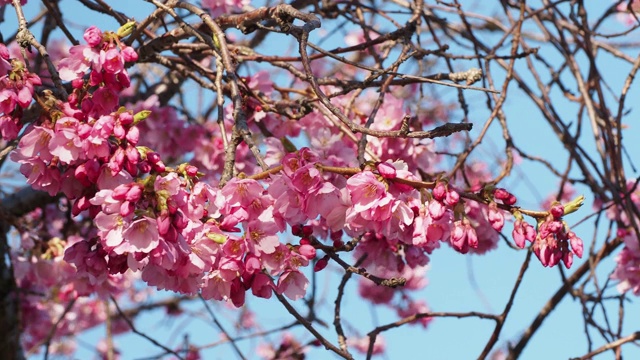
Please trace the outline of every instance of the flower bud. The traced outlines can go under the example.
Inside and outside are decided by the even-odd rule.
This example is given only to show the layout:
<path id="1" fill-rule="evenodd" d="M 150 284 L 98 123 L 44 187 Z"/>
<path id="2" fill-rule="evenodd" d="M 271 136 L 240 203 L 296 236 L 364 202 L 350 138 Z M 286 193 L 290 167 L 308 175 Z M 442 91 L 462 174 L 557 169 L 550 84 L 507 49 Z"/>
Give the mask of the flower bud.
<path id="1" fill-rule="evenodd" d="M 138 55 L 135 50 L 131 47 L 127 46 L 123 48 L 121 52 L 122 56 L 126 63 L 127 62 L 134 62 L 138 60 Z"/>
<path id="2" fill-rule="evenodd" d="M 87 29 L 86 30 L 83 36 L 84 39 L 90 47 L 97 47 L 102 42 L 103 38 L 102 31 L 95 26 L 92 26 Z"/>
<path id="3" fill-rule="evenodd" d="M 556 219 L 560 219 L 564 214 L 565 213 L 564 206 L 563 206 L 559 203 L 553 204 L 550 210 L 551 215 Z"/>
<path id="4" fill-rule="evenodd" d="M 502 188 L 496 188 L 494 191 L 494 195 L 495 199 L 504 200 L 508 198 L 510 194 L 509 192 Z"/>
<path id="5" fill-rule="evenodd" d="M 134 21 L 129 21 L 123 25 L 118 29 L 116 33 L 118 37 L 123 38 L 131 34 L 136 27 L 136 22 Z"/>
<path id="6" fill-rule="evenodd" d="M 564 205 L 564 214 L 566 215 L 572 213 L 576 211 L 583 205 L 585 198 L 582 194 L 574 199 L 570 202 Z"/>
<path id="7" fill-rule="evenodd" d="M 437 182 L 436 186 L 435 187 L 432 192 L 433 194 L 434 199 L 441 201 L 446 197 L 446 194 L 447 190 L 444 182 Z"/>
<path id="8" fill-rule="evenodd" d="M 573 253 L 580 258 L 582 258 L 583 252 L 583 242 L 575 233 L 570 231 L 567 235 L 570 241 L 571 248 Z"/>
<path id="9" fill-rule="evenodd" d="M 136 125 L 147 118 L 152 112 L 149 110 L 142 110 L 134 115 L 133 125 Z"/>
<path id="10" fill-rule="evenodd" d="M 324 257 L 317 261 L 315 265 L 314 266 L 314 272 L 318 272 L 323 270 L 328 265 L 329 259 L 330 259 L 328 255 L 325 255 Z"/>
<path id="11" fill-rule="evenodd" d="M 300 246 L 298 249 L 298 252 L 307 259 L 310 260 L 314 259 L 316 256 L 316 250 L 313 246 L 306 244 Z"/>

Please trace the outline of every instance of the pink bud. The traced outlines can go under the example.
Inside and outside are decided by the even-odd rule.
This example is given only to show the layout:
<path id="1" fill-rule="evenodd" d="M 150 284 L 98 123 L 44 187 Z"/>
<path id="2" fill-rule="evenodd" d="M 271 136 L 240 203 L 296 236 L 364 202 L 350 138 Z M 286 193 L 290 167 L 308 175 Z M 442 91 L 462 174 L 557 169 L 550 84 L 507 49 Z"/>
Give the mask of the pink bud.
<path id="1" fill-rule="evenodd" d="M 161 161 L 160 155 L 158 153 L 154 152 L 148 152 L 147 154 L 147 158 L 150 163 L 154 164 L 160 161 Z"/>
<path id="2" fill-rule="evenodd" d="M 497 204 L 493 201 L 489 206 L 489 208 L 488 219 L 492 227 L 493 228 L 497 231 L 501 231 L 504 225 L 504 214 L 497 208 Z"/>
<path id="3" fill-rule="evenodd" d="M 143 173 L 148 173 L 150 172 L 152 168 L 151 164 L 147 161 L 142 161 L 144 162 L 138 162 L 137 167 L 138 165 L 138 169 Z"/>
<path id="4" fill-rule="evenodd" d="M 513 231 L 512 232 L 512 236 L 516 244 L 519 248 L 524 248 L 525 244 L 524 228 L 518 223 L 522 221 L 520 220 L 516 220 Z"/>
<path id="5" fill-rule="evenodd" d="M 116 123 L 113 129 L 113 135 L 118 139 L 124 139 L 125 137 L 126 132 L 124 128 L 121 124 L 117 123 Z"/>
<path id="6" fill-rule="evenodd" d="M 467 223 L 465 227 L 466 227 L 466 233 L 468 245 L 472 248 L 477 248 L 479 243 L 476 231 L 471 225 Z"/>
<path id="7" fill-rule="evenodd" d="M 459 200 L 460 197 L 458 193 L 454 190 L 449 189 L 446 193 L 445 199 L 445 203 L 450 206 L 453 206 L 457 204 Z"/>
<path id="8" fill-rule="evenodd" d="M 158 233 L 161 235 L 166 235 L 169 230 L 169 229 L 171 222 L 170 217 L 167 215 L 161 215 L 156 218 L 156 221 L 158 229 Z"/>
<path id="9" fill-rule="evenodd" d="M 308 237 L 312 235 L 313 233 L 313 227 L 308 225 L 302 227 L 302 232 L 305 237 Z"/>
<path id="10" fill-rule="evenodd" d="M 185 169 L 186 174 L 191 177 L 193 177 L 197 176 L 198 170 L 198 168 L 194 166 L 190 165 L 187 165 Z"/>
<path id="11" fill-rule="evenodd" d="M 535 250 L 535 253 L 540 261 L 542 265 L 546 267 L 549 266 L 550 251 L 546 245 L 543 245 Z"/>
<path id="12" fill-rule="evenodd" d="M 515 204 L 517 200 L 515 196 L 504 189 L 502 188 L 496 188 L 494 192 L 494 198 L 498 200 L 501 200 L 503 204 L 510 205 L 510 206 Z"/>
<path id="13" fill-rule="evenodd" d="M 529 224 L 522 220 L 517 219 L 514 224 L 514 229 L 512 235 L 517 246 L 521 248 L 525 248 L 525 242 L 526 240 L 530 241 L 534 240 L 536 236 L 535 229 Z"/>
<path id="14" fill-rule="evenodd" d="M 165 165 L 162 161 L 156 162 L 158 163 L 153 164 L 153 168 L 156 172 L 161 173 L 165 171 L 166 169 Z"/>
<path id="15" fill-rule="evenodd" d="M 446 194 L 447 190 L 444 182 L 437 182 L 436 186 L 435 187 L 432 192 L 434 199 L 441 201 L 446 197 Z"/>
<path id="16" fill-rule="evenodd" d="M 298 247 L 298 252 L 303 256 L 309 260 L 315 259 L 316 255 L 316 250 L 313 246 L 306 244 L 303 245 L 300 245 L 299 249 Z"/>
<path id="17" fill-rule="evenodd" d="M 151 152 L 147 153 L 147 158 L 148 160 L 151 164 L 153 168 L 156 172 L 164 172 L 165 170 L 165 166 L 163 162 L 162 162 L 159 154 L 154 152 Z"/>
<path id="18" fill-rule="evenodd" d="M 134 119 L 133 115 L 129 112 L 124 112 L 120 114 L 119 113 L 118 118 L 119 122 L 124 126 L 130 125 L 134 120 Z"/>
<path id="19" fill-rule="evenodd" d="M 102 41 L 102 32 L 96 26 L 92 26 L 87 29 L 86 29 L 84 34 L 83 37 L 84 39 L 90 47 L 95 47 L 99 45 Z"/>
<path id="20" fill-rule="evenodd" d="M 551 207 L 550 212 L 555 219 L 560 219 L 564 214 L 564 206 L 560 204 L 556 204 Z"/>
<path id="21" fill-rule="evenodd" d="M 315 265 L 314 266 L 314 272 L 318 272 L 323 270 L 328 265 L 329 259 L 330 259 L 328 255 L 325 255 L 324 257 L 317 261 Z"/>
<path id="22" fill-rule="evenodd" d="M 510 206 L 514 205 L 517 201 L 517 199 L 513 194 L 509 194 L 508 198 L 504 200 L 503 199 L 503 203 Z"/>
<path id="23" fill-rule="evenodd" d="M 563 257 L 562 260 L 565 265 L 565 266 L 567 269 L 571 268 L 573 261 L 573 253 L 571 252 L 565 252 Z"/>
<path id="24" fill-rule="evenodd" d="M 123 217 L 125 217 L 133 213 L 135 209 L 135 208 L 134 204 L 128 201 L 126 201 L 122 203 L 120 207 L 120 215 Z"/>
<path id="25" fill-rule="evenodd" d="M 130 190 L 126 193 L 126 197 L 125 198 L 127 201 L 136 202 L 140 200 L 142 196 L 142 186 L 138 184 L 134 184 L 136 185 L 131 186 Z"/>
<path id="26" fill-rule="evenodd" d="M 582 258 L 583 252 L 583 242 L 575 233 L 571 231 L 567 234 L 570 241 L 571 248 L 573 253 L 580 258 Z"/>
<path id="27" fill-rule="evenodd" d="M 131 184 L 121 184 L 116 187 L 113 191 L 112 196 L 114 200 L 116 200 L 120 201 L 125 200 L 126 195 L 129 191 L 131 187 Z"/>
<path id="28" fill-rule="evenodd" d="M 553 250 L 555 251 L 550 251 L 551 254 L 550 257 L 548 264 L 549 267 L 552 267 L 558 264 L 563 258 L 563 254 L 562 252 L 558 250 Z"/>
<path id="29" fill-rule="evenodd" d="M 133 127 L 130 127 L 126 134 L 126 138 L 129 143 L 134 146 L 138 143 L 140 135 L 139 130 L 136 126 L 131 126 Z"/>
<path id="30" fill-rule="evenodd" d="M 230 297 L 233 304 L 237 309 L 243 306 L 245 301 L 246 292 L 239 278 L 236 278 L 232 283 Z"/>
<path id="31" fill-rule="evenodd" d="M 494 198 L 499 200 L 503 200 L 503 201 L 508 198 L 511 194 L 509 192 L 502 188 L 496 188 L 494 191 Z"/>
<path id="32" fill-rule="evenodd" d="M 92 184 L 88 179 L 85 164 L 82 164 L 76 168 L 74 172 L 75 177 L 82 185 L 86 187 L 90 187 Z"/>
<path id="33" fill-rule="evenodd" d="M 452 227 L 450 238 L 451 244 L 455 250 L 461 253 L 466 254 L 469 250 L 469 245 L 467 241 L 467 233 L 465 227 L 462 223 L 462 221 L 458 220 L 453 223 L 453 229 Z"/>
<path id="34" fill-rule="evenodd" d="M 303 236 L 302 231 L 302 225 L 300 224 L 296 224 L 298 225 L 292 225 L 291 228 L 292 234 L 295 236 Z"/>
<path id="35" fill-rule="evenodd" d="M 137 164 L 139 162 L 140 156 L 139 151 L 133 146 L 128 146 L 125 150 L 127 160 L 133 164 Z"/>
<path id="36" fill-rule="evenodd" d="M 97 159 L 93 158 L 94 159 L 89 160 L 82 165 L 85 165 L 85 169 L 88 180 L 92 182 L 92 183 L 96 183 L 97 182 L 101 172 L 101 165 L 99 161 Z"/>
<path id="37" fill-rule="evenodd" d="M 135 50 L 131 47 L 129 46 L 125 46 L 121 51 L 122 56 L 125 61 L 128 62 L 134 62 L 138 60 L 138 55 Z"/>

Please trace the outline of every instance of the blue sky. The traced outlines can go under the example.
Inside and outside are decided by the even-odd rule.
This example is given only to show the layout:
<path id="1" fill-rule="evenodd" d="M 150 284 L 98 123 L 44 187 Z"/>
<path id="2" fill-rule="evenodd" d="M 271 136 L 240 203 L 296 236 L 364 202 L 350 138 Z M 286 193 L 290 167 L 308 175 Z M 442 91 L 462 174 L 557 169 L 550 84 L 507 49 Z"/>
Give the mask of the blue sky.
<path id="1" fill-rule="evenodd" d="M 422 291 L 412 295 L 414 299 L 425 299 L 433 311 L 465 312 L 470 311 L 497 313 L 503 309 L 525 255 L 525 251 L 514 251 L 501 243 L 499 249 L 482 256 L 463 256 L 446 247 L 434 252 L 427 275 L 430 284 Z M 414 358 L 463 359 L 478 357 L 495 325 L 491 320 L 465 319 L 435 319 L 424 332 L 420 327 L 406 326 L 384 333 L 388 351 L 386 359 Z M 566 297 L 531 341 L 521 359 L 555 358 L 560 359 L 583 355 L 586 351 L 582 310 L 576 301 Z M 546 140 L 552 135 L 536 110 L 513 83 L 505 108 L 516 143 L 531 153 L 542 157 L 563 168 L 566 156 L 556 142 Z M 517 339 L 543 305 L 561 284 L 557 268 L 544 268 L 533 258 L 501 336 L 498 345 Z M 192 318 L 168 318 L 163 311 L 152 311 L 136 319 L 137 329 L 174 348 L 183 341 L 186 333 L 190 342 L 197 345 L 207 344 L 219 340 L 220 334 L 200 305 L 198 300 L 186 308 L 196 313 Z M 520 175 L 506 181 L 524 206 L 536 209 L 543 197 L 557 189 L 557 181 L 538 165 L 525 162 L 516 168 Z M 356 294 L 356 281 L 351 280 L 342 306 L 346 331 L 356 328 L 365 333 L 375 326 L 398 320 L 394 312 L 383 309 L 373 309 Z M 249 305 L 266 329 L 289 323 L 292 319 L 276 300 L 250 299 Z M 334 266 L 319 274 L 318 286 L 320 318 L 330 324 L 338 277 L 326 275 L 342 274 Z M 135 334 L 116 337 L 116 345 L 124 351 L 123 359 L 138 359 L 161 353 L 159 349 Z M 86 20 L 95 17 L 75 2 L 64 0 L 60 6 L 70 20 L 69 25 L 77 35 L 84 29 Z M 605 55 L 602 65 L 610 76 L 607 80 L 614 91 L 619 91 L 630 66 L 620 65 Z M 100 327 L 82 336 L 77 359 L 93 358 L 92 346 L 104 335 L 104 328 Z M 483 95 L 468 94 L 473 119 L 477 125 L 487 118 Z M 222 304 L 213 304 L 216 315 L 227 328 L 231 329 L 237 312 Z M 205 359 L 229 359 L 235 356 L 230 346 L 223 345 L 203 352 Z M 625 133 L 629 154 L 638 154 L 640 139 L 637 130 L 632 127 Z M 143 1 L 113 4 L 142 15 L 154 7 Z M 0 25 L 0 29 L 5 37 L 15 28 L 14 12 L 9 7 L 5 14 L 7 22 Z M 592 223 L 587 222 L 573 229 L 590 245 L 593 232 Z M 571 225 L 591 212 L 592 199 L 588 198 L 582 210 L 566 219 Z M 626 307 L 626 318 L 637 319 L 640 314 L 636 299 L 632 297 L 632 304 Z M 252 350 L 259 340 L 247 340 L 241 346 L 248 358 L 256 358 Z M 632 345 L 625 345 L 623 354 L 628 358 L 640 357 L 640 351 Z M 104 30 L 116 30 L 117 24 L 101 17 L 96 23 Z M 615 266 L 611 258 L 601 266 L 600 276 L 603 280 Z M 32 0 L 25 8 L 26 14 L 35 14 L 41 5 Z M 313 349 L 309 358 L 333 358 L 327 352 Z M 498 149 L 502 148 L 497 126 L 492 126 L 492 138 Z M 311 340 L 312 336 L 301 330 L 294 330 L 301 340 Z M 335 341 L 334 330 L 319 328 L 329 339 Z M 639 95 L 635 88 L 629 95 L 628 107 Z M 629 320 L 623 335 L 637 330 Z M 443 96 L 453 98 L 457 95 L 449 89 L 442 89 Z M 566 114 L 576 113 L 573 105 L 568 104 L 563 110 Z M 620 25 L 610 23 L 605 29 L 621 29 Z M 604 1 L 596 9 L 601 12 L 610 2 Z M 631 33 L 628 41 L 638 41 L 638 34 Z M 612 359 L 611 353 L 605 353 L 597 359 Z M 472 138 L 478 134 L 480 126 L 471 131 Z M 461 67 L 476 66 L 472 63 L 462 63 Z M 574 268 L 580 266 L 583 260 L 576 260 Z M 604 237 L 598 235 L 596 242 L 601 243 Z M 505 234 L 509 234 L 511 227 L 508 223 Z M 271 335 L 269 339 L 277 339 L 279 335 Z M 589 193 L 578 187 L 578 192 Z M 169 295 L 161 292 L 160 297 Z M 629 171 L 630 176 L 638 175 Z"/>

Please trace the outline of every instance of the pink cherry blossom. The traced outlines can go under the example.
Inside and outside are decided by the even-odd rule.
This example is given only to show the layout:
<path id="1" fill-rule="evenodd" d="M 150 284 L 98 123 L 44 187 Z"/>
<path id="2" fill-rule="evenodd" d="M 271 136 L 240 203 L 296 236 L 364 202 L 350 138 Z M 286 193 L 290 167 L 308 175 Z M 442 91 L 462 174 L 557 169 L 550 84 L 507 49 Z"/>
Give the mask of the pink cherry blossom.
<path id="1" fill-rule="evenodd" d="M 114 249 L 115 254 L 122 254 L 126 252 L 149 252 L 158 246 L 160 240 L 155 220 L 147 217 L 144 217 L 132 222 L 124 231 L 122 235 L 126 240 Z"/>
<path id="2" fill-rule="evenodd" d="M 287 271 L 282 274 L 278 280 L 278 283 L 276 289 L 278 293 L 283 294 L 292 300 L 297 300 L 301 298 L 305 295 L 309 282 L 307 278 L 301 272 L 295 271 Z"/>

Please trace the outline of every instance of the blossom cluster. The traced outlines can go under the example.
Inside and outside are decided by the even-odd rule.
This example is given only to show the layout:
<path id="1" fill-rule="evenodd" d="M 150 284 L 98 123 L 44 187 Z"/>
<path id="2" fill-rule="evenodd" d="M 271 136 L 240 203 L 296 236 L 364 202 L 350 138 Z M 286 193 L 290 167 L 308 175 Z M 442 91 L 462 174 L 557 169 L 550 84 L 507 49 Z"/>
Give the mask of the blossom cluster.
<path id="1" fill-rule="evenodd" d="M 59 233 L 52 237 L 60 250 L 49 260 L 32 253 L 36 246 L 26 240 L 17 261 L 45 271 L 33 276 L 25 267 L 20 286 L 50 286 L 52 281 L 45 273 L 72 280 L 57 294 L 64 300 L 94 293 L 103 295 L 120 293 L 127 276 L 134 273 L 150 286 L 242 306 L 249 291 L 255 297 L 270 298 L 274 292 L 296 301 L 306 296 L 308 272 L 324 270 L 335 254 L 345 249 L 345 238 L 355 247 L 354 256 L 368 274 L 379 279 L 404 278 L 402 291 L 362 278 L 358 292 L 373 303 L 390 305 L 401 318 L 430 311 L 425 301 L 412 299 L 408 292 L 426 287 L 425 273 L 432 254 L 443 242 L 461 254 L 483 254 L 495 248 L 510 211 L 517 214 L 512 237 L 521 249 L 528 240 L 543 266 L 572 265 L 574 255 L 582 257 L 582 241 L 562 222 L 566 207 L 555 203 L 533 229 L 515 209 L 516 197 L 504 189 L 485 186 L 486 171 L 479 166 L 468 170 L 474 175 L 468 192 L 454 180 L 439 175 L 426 183 L 419 172 L 435 172 L 439 159 L 433 141 L 395 138 L 370 138 L 367 148 L 374 160 L 360 164 L 357 159 L 357 142 L 349 138 L 316 109 L 297 121 L 263 109 L 264 99 L 275 96 L 269 74 L 263 71 L 243 79 L 248 129 L 265 135 L 267 171 L 260 171 L 247 144 L 241 143 L 234 151 L 236 176 L 220 185 L 226 149 L 224 135 L 233 131 L 232 111 L 226 111 L 217 124 L 189 124 L 155 97 L 121 107 L 121 95 L 132 83 L 126 65 L 139 59 L 134 49 L 120 40 L 128 31 L 104 32 L 94 26 L 84 32 L 85 45 L 74 45 L 58 64 L 60 79 L 70 83 L 72 91 L 67 99 L 43 98 L 48 107 L 40 119 L 25 128 L 12 157 L 31 186 L 68 199 L 70 214 L 93 225 L 82 237 Z M 28 72 L 23 64 L 10 58 L 5 46 L 0 44 L 1 89 L 0 94 L 0 129 L 6 141 L 17 138 L 21 113 L 30 104 L 41 78 Z M 387 94 L 370 127 L 376 130 L 397 130 L 404 124 L 403 98 Z M 298 137 L 303 131 L 313 135 L 307 147 L 297 148 L 283 139 Z M 423 317 L 413 323 L 427 326 L 432 319 Z M 346 106 L 346 97 L 335 97 L 337 106 Z M 361 114 L 353 114 L 356 123 L 369 121 Z M 420 119 L 410 126 L 420 128 Z"/>
<path id="2" fill-rule="evenodd" d="M 537 230 L 527 223 L 523 221 L 521 214 L 516 214 L 516 220 L 513 232 L 513 236 L 516 243 L 520 248 L 524 247 L 526 241 L 533 242 L 533 250 L 543 266 L 550 267 L 557 265 L 561 260 L 568 269 L 573 263 L 573 256 L 582 257 L 583 253 L 583 242 L 569 227 L 562 219 L 565 214 L 567 207 L 571 208 L 573 203 L 577 202 L 581 205 L 583 198 L 579 197 L 573 202 L 566 205 L 555 202 L 548 211 L 548 215 L 542 219 L 538 219 Z"/>
<path id="3" fill-rule="evenodd" d="M 33 100 L 34 92 L 35 87 L 42 84 L 40 77 L 36 74 L 30 73 L 23 62 L 19 60 L 10 58 L 10 54 L 8 49 L 5 45 L 0 43 L 0 133 L 3 139 L 8 141 L 16 139 L 23 125 L 21 121 L 24 109 L 28 107 Z"/>
<path id="4" fill-rule="evenodd" d="M 65 258 L 93 284 L 102 283 L 106 274 L 121 274 L 130 269 L 141 273 L 141 278 L 151 285 L 188 294 L 200 292 L 207 298 L 230 300 L 238 306 L 244 303 L 244 293 L 250 289 L 254 295 L 269 298 L 273 289 L 293 299 L 303 298 L 308 281 L 300 270 L 316 258 L 315 250 L 304 236 L 298 243 L 282 243 L 280 233 L 300 225 L 312 224 L 316 236 L 340 242 L 343 235 L 362 239 L 359 249 L 380 254 L 369 265 L 374 273 L 394 273 L 411 278 L 404 266 L 417 272 L 428 263 L 428 255 L 444 241 L 457 251 L 483 253 L 497 246 L 497 233 L 504 226 L 504 214 L 495 201 L 511 207 L 516 198 L 500 188 L 491 196 L 489 206 L 462 199 L 454 186 L 445 180 L 438 180 L 426 188 L 404 160 L 384 161 L 344 176 L 326 166 L 344 166 L 348 161 L 337 150 L 345 139 L 330 132 L 316 150 L 305 148 L 292 153 L 276 155 L 282 169 L 261 182 L 250 178 L 234 178 L 220 189 L 201 180 L 202 174 L 193 165 L 166 166 L 156 147 L 174 157 L 171 142 L 193 133 L 203 138 L 204 128 L 183 128 L 170 112 L 155 121 L 150 113 L 158 109 L 154 99 L 137 105 L 136 112 L 120 107 L 118 93 L 129 86 L 130 80 L 124 64 L 138 59 L 135 51 L 121 42 L 120 35 L 90 27 L 84 34 L 86 45 L 72 46 L 69 56 L 59 62 L 60 78 L 71 82 L 74 90 L 66 101 L 58 101 L 48 118 L 28 128 L 12 156 L 33 187 L 54 194 L 61 192 L 72 201 L 72 213 L 93 219 L 97 228 L 95 236 L 76 243 L 67 250 Z M 301 128 L 284 124 L 276 117 L 262 113 L 258 103 L 253 101 L 250 125 L 262 121 L 270 132 L 295 137 Z M 391 97 L 379 113 L 383 121 L 374 123 L 374 128 L 393 129 L 399 127 L 400 107 Z M 245 82 L 259 96 L 270 93 L 265 74 L 260 73 Z M 173 128 L 178 136 L 172 140 L 154 136 L 163 120 Z M 320 129 L 322 120 L 313 112 L 301 125 Z M 555 265 L 557 254 L 547 256 L 546 247 L 541 247 L 540 256 L 544 265 Z M 549 231 L 544 222 L 540 233 L 548 231 L 562 244 L 564 234 L 554 227 Z M 406 160 L 427 166 L 434 160 L 418 156 Z M 140 128 L 144 128 L 148 146 L 142 146 Z"/>

